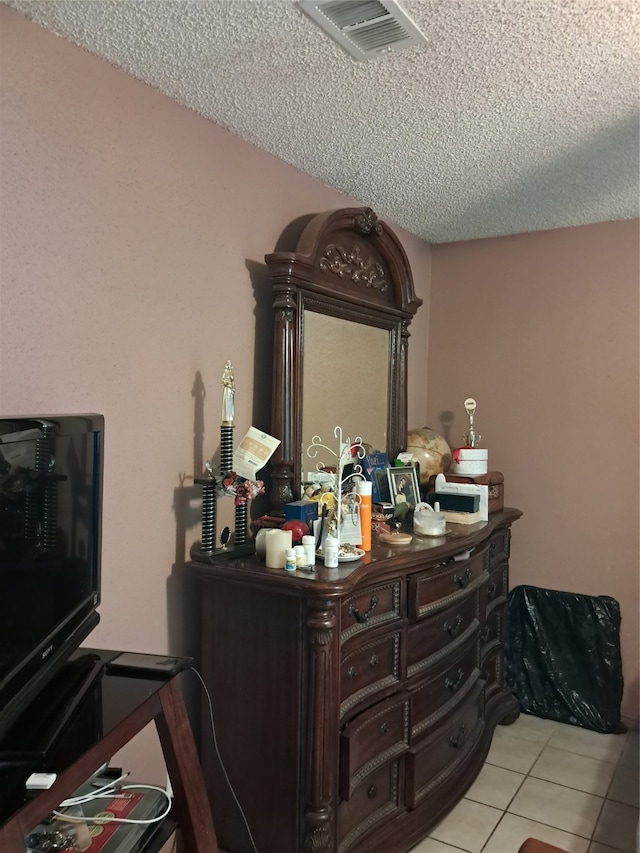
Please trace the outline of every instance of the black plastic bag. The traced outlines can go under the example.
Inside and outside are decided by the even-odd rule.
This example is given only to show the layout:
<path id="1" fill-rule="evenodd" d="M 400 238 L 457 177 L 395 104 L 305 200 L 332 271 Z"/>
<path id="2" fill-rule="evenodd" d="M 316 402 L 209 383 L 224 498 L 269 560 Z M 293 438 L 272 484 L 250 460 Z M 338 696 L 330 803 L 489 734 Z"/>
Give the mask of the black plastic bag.
<path id="1" fill-rule="evenodd" d="M 522 710 L 533 715 L 579 726 L 604 733 L 617 733 L 625 731 L 620 712 L 623 689 L 622 664 L 620 650 L 620 610 L 617 600 L 606 596 L 595 597 L 528 586 L 517 586 L 509 593 L 506 656 L 506 679 Z"/>

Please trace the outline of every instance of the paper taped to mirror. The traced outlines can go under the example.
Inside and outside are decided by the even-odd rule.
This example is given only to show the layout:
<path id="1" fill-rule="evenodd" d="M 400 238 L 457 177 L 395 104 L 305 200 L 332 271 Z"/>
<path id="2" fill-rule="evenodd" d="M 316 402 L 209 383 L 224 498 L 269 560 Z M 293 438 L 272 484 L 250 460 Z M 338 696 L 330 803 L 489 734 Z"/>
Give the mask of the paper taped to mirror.
<path id="1" fill-rule="evenodd" d="M 235 473 L 248 480 L 255 480 L 257 473 L 267 462 L 280 444 L 280 440 L 273 437 L 251 426 L 233 454 L 233 465 Z"/>

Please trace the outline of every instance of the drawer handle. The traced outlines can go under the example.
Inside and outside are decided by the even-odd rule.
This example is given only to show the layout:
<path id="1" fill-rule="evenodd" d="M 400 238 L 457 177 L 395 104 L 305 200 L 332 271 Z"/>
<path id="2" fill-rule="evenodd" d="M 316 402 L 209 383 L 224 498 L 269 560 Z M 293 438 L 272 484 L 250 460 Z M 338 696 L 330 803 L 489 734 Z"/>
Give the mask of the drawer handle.
<path id="1" fill-rule="evenodd" d="M 367 795 L 369 799 L 374 799 L 377 794 L 377 789 L 375 785 L 373 785 L 367 790 Z"/>
<path id="2" fill-rule="evenodd" d="M 480 632 L 480 638 L 483 643 L 487 640 L 491 632 L 491 627 L 490 625 L 486 625 Z"/>
<path id="3" fill-rule="evenodd" d="M 463 618 L 459 613 L 451 625 L 446 621 L 443 626 L 443 630 L 451 636 L 454 637 L 458 634 L 460 628 L 463 623 Z"/>
<path id="4" fill-rule="evenodd" d="M 347 676 L 349 680 L 352 680 L 356 675 L 356 671 L 354 667 L 350 667 L 347 672 Z"/>
<path id="5" fill-rule="evenodd" d="M 377 656 L 378 655 L 373 654 L 372 655 L 369 662 L 371 667 L 373 667 L 377 665 L 379 660 Z"/>
<path id="6" fill-rule="evenodd" d="M 450 744 L 455 748 L 459 748 L 463 746 L 466 740 L 467 735 L 468 731 L 466 725 L 463 724 L 460 728 L 457 735 L 451 735 L 449 739 Z"/>
<path id="7" fill-rule="evenodd" d="M 378 599 L 377 596 L 373 595 L 370 600 L 369 610 L 361 613 L 352 603 L 348 609 L 348 614 L 354 617 L 358 623 L 362 624 L 366 623 L 369 619 L 378 603 Z"/>
<path id="8" fill-rule="evenodd" d="M 493 582 L 487 586 L 487 595 L 489 598 L 493 598 L 495 596 L 497 588 L 497 582 Z"/>
<path id="9" fill-rule="evenodd" d="M 445 678 L 445 685 L 450 691 L 455 692 L 460 686 L 464 677 L 464 670 L 461 668 L 459 668 L 456 674 L 457 676 L 455 680 L 449 677 Z"/>
<path id="10" fill-rule="evenodd" d="M 471 580 L 472 576 L 471 568 L 467 567 L 463 575 L 459 576 L 456 572 L 453 577 L 453 581 L 461 588 L 466 588 Z"/>
<path id="11" fill-rule="evenodd" d="M 490 543 L 490 555 L 493 556 L 495 555 L 497 548 L 497 543 L 495 540 Z"/>
<path id="12" fill-rule="evenodd" d="M 384 735 L 388 732 L 388 727 L 385 721 L 380 726 L 379 731 L 380 729 L 380 733 Z"/>

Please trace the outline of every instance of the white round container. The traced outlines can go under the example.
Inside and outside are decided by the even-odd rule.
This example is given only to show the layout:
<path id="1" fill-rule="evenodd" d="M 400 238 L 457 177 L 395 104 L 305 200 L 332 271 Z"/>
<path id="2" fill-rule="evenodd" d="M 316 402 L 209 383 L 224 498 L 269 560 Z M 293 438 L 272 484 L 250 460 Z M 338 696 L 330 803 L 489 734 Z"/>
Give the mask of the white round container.
<path id="1" fill-rule="evenodd" d="M 449 471 L 452 475 L 467 476 L 476 476 L 486 474 L 488 469 L 488 450 L 483 448 L 458 448 L 454 453 L 457 457 L 458 461 L 452 461 Z"/>
<path id="2" fill-rule="evenodd" d="M 434 509 L 429 504 L 419 503 L 414 510 L 413 521 L 414 532 L 421 535 L 430 536 L 444 536 L 446 533 L 446 520 L 444 514 L 439 511 L 439 504 L 436 504 Z"/>

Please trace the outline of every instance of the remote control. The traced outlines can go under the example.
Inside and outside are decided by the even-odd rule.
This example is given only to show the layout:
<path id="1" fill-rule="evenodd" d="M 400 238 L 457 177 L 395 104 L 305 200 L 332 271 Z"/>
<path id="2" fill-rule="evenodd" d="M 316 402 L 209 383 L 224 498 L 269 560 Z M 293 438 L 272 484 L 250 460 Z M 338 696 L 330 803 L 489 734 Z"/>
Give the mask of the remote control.
<path id="1" fill-rule="evenodd" d="M 123 652 L 107 664 L 107 672 L 127 671 L 132 674 L 136 674 L 148 677 L 168 678 L 189 667 L 193 658 L 165 656 L 141 653 Z"/>

